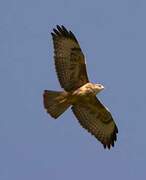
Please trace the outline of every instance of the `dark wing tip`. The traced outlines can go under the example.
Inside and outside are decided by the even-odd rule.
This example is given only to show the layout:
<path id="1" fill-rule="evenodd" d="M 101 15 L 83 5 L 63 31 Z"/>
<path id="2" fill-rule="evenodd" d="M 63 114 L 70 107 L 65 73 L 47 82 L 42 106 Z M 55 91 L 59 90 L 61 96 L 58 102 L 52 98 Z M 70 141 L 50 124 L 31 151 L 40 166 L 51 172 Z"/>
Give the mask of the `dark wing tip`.
<path id="1" fill-rule="evenodd" d="M 101 142 L 103 145 L 104 149 L 108 148 L 109 149 L 110 149 L 112 145 L 113 148 L 115 144 L 114 144 L 117 139 L 117 137 L 118 129 L 116 125 L 115 124 L 115 128 L 108 142 L 107 143 Z"/>
<path id="2" fill-rule="evenodd" d="M 73 31 L 69 31 L 70 37 L 76 41 L 78 44 L 78 42 L 75 36 L 72 32 Z"/>
<path id="3" fill-rule="evenodd" d="M 57 29 L 53 28 L 54 33 L 58 36 L 61 36 L 61 34 Z"/>
<path id="4" fill-rule="evenodd" d="M 66 26 L 60 25 L 62 26 L 56 25 L 56 28 L 53 28 L 53 32 L 51 32 L 53 38 L 56 37 L 63 37 L 68 38 L 74 40 L 77 44 L 78 42 L 75 36 L 72 32 L 67 30 L 65 27 Z"/>
<path id="5" fill-rule="evenodd" d="M 62 30 L 67 33 L 69 33 L 67 29 L 66 30 L 65 26 L 61 25 Z"/>
<path id="6" fill-rule="evenodd" d="M 104 149 L 106 149 L 106 144 L 103 144 Z"/>
<path id="7" fill-rule="evenodd" d="M 115 132 L 118 133 L 118 129 L 116 125 L 115 126 Z"/>
<path id="8" fill-rule="evenodd" d="M 58 25 L 56 25 L 57 28 L 60 32 L 62 30 L 60 26 Z"/>
<path id="9" fill-rule="evenodd" d="M 56 37 L 55 33 L 51 32 L 52 37 L 55 38 Z"/>

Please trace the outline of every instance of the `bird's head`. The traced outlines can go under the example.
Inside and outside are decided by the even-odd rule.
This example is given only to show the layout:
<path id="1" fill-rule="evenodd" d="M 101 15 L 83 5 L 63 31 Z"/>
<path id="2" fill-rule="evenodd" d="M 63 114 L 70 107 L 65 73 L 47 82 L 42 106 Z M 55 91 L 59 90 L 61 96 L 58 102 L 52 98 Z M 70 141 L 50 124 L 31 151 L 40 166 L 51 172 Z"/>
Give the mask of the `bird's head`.
<path id="1" fill-rule="evenodd" d="M 94 90 L 96 94 L 98 93 L 104 89 L 104 86 L 103 85 L 98 83 L 99 84 L 94 84 Z"/>

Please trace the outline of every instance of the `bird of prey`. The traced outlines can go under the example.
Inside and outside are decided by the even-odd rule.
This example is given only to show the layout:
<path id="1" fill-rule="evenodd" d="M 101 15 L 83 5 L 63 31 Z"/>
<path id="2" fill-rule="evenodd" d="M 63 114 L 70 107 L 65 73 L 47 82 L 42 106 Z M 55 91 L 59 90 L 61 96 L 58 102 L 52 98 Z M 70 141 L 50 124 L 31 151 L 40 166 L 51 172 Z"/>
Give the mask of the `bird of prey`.
<path id="1" fill-rule="evenodd" d="M 53 30 L 51 34 L 53 39 L 54 50 L 54 54 L 55 66 L 58 78 L 61 86 L 64 90 L 63 92 L 58 91 L 44 90 L 43 96 L 43 100 L 44 106 L 47 112 L 55 119 L 59 117 L 65 110 L 71 106 L 72 111 L 76 117 L 82 127 L 84 128 L 98 139 L 102 143 L 104 148 L 110 149 L 111 146 L 114 146 L 114 142 L 116 141 L 117 137 L 118 129 L 113 119 L 111 114 L 107 108 L 102 104 L 96 96 L 96 94 L 103 90 L 104 86 L 98 83 L 96 84 L 90 82 L 88 78 L 86 69 L 85 58 L 78 41 L 73 33 L 65 28 L 62 24 L 62 26 L 57 25 Z"/>

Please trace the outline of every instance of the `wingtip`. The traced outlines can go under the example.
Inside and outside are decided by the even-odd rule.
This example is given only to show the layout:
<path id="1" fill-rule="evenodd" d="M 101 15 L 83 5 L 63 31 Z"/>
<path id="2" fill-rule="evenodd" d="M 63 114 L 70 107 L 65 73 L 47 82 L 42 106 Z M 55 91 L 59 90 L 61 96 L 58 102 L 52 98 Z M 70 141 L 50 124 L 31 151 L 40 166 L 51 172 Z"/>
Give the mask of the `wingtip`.
<path id="1" fill-rule="evenodd" d="M 51 33 L 51 34 L 54 39 L 55 35 L 52 31 Z"/>
<path id="2" fill-rule="evenodd" d="M 57 23 L 56 27 L 59 28 L 57 27 L 61 28 L 60 27 Z"/>
<path id="3" fill-rule="evenodd" d="M 66 30 L 67 32 L 67 30 L 64 25 L 61 25 L 62 29 Z"/>
<path id="4" fill-rule="evenodd" d="M 116 125 L 115 128 L 115 132 L 118 133 L 118 129 Z"/>
<path id="5" fill-rule="evenodd" d="M 57 25 L 56 24 L 56 29 L 57 27 L 58 31 L 62 31 L 61 26 Z"/>
<path id="6" fill-rule="evenodd" d="M 58 36 L 59 37 L 63 36 L 61 37 L 69 38 L 73 40 L 77 43 L 78 43 L 78 42 L 74 34 L 69 30 L 67 30 L 67 28 L 63 25 L 58 25 L 58 23 L 54 29 L 53 27 L 53 32 L 51 33 L 54 39 L 55 38 Z"/>
<path id="7" fill-rule="evenodd" d="M 106 144 L 103 144 L 104 149 L 106 149 Z"/>

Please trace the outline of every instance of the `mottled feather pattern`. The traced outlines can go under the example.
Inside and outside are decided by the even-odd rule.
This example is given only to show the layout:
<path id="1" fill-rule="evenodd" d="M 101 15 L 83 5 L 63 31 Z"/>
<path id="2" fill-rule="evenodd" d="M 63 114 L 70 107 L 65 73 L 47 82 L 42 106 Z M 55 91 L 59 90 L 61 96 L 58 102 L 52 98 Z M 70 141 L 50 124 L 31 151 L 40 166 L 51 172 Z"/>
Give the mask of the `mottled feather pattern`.
<path id="1" fill-rule="evenodd" d="M 110 113 L 111 112 L 108 112 L 104 106 L 100 107 L 97 105 L 99 101 L 100 100 L 96 100 L 97 102 L 96 106 L 95 107 L 95 102 L 92 98 L 91 101 L 84 103 L 86 102 L 81 102 L 77 104 L 75 104 L 72 108 L 73 113 L 74 113 L 82 127 L 84 128 L 93 135 L 103 144 L 104 148 L 108 147 L 110 149 L 111 146 L 114 146 L 114 140 L 115 142 L 117 137 L 116 135 L 118 132 L 118 130 L 116 126 Z M 103 113 L 101 116 L 101 111 L 105 113 L 104 118 L 105 118 L 103 121 Z"/>
<path id="2" fill-rule="evenodd" d="M 86 67 L 85 63 L 84 56 L 80 47 L 77 40 L 74 35 L 71 31 L 67 31 L 65 27 L 63 26 L 58 26 L 57 24 L 57 29 L 53 29 L 52 36 L 53 37 L 54 51 L 55 57 L 54 55 L 55 60 L 55 64 L 56 70 L 61 87 L 62 87 L 67 91 L 71 91 L 76 89 L 88 82 L 87 72 L 86 71 Z"/>

